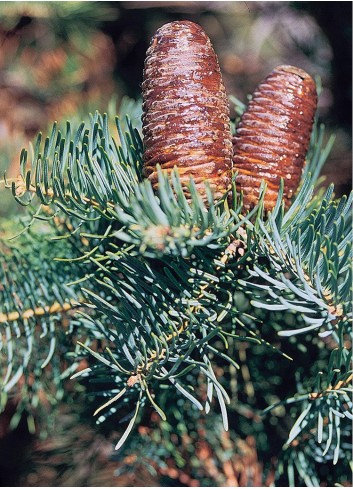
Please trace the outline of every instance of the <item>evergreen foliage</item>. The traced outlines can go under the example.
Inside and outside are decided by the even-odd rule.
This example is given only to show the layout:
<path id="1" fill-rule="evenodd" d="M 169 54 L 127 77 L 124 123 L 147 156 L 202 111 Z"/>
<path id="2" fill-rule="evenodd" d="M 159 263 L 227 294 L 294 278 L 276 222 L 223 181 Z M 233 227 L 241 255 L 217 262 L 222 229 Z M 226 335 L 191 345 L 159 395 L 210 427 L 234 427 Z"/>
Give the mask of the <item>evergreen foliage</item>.
<path id="1" fill-rule="evenodd" d="M 2 408 L 10 396 L 20 396 L 14 427 L 24 409 L 28 413 L 29 425 L 43 395 L 53 406 L 62 395 L 64 382 L 69 376 L 87 387 L 99 424 L 121 410 L 126 428 L 115 446 L 119 449 L 148 410 L 152 407 L 166 424 L 171 413 L 170 399 L 181 400 L 184 419 L 200 417 L 199 411 L 220 410 L 224 430 L 229 427 L 228 412 L 236 402 L 216 372 L 220 364 L 228 373 L 243 367 L 233 353 L 244 343 L 262 348 L 264 362 L 269 354 L 290 362 L 298 375 L 297 391 L 267 407 L 265 413 L 284 405 L 296 418 L 280 456 L 278 480 L 285 474 L 290 484 L 320 485 L 316 464 L 343 463 L 350 452 L 348 435 L 352 417 L 350 356 L 351 284 L 351 197 L 335 200 L 332 186 L 322 190 L 319 175 L 334 140 L 324 145 L 324 129 L 316 124 L 300 189 L 288 211 L 283 206 L 281 188 L 274 211 L 264 216 L 261 194 L 258 206 L 246 215 L 241 215 L 241 198 L 229 205 L 227 195 L 215 203 L 209 190 L 206 208 L 190 179 L 191 199 L 186 198 L 175 168 L 170 180 L 160 171 L 158 194 L 154 193 L 150 182 L 141 177 L 143 143 L 139 131 L 128 117 L 112 119 L 98 112 L 74 129 L 68 121 L 63 130 L 55 123 L 48 137 L 38 136 L 30 156 L 23 149 L 20 162 L 21 178 L 5 182 L 19 203 L 28 207 L 28 218 L 14 241 L 2 245 L 0 299 Z M 306 372 L 296 358 L 312 344 L 318 356 Z M 244 107 L 234 97 L 238 114 Z M 86 362 L 85 368 L 76 371 L 81 360 Z M 136 114 L 141 106 L 130 107 Z"/>

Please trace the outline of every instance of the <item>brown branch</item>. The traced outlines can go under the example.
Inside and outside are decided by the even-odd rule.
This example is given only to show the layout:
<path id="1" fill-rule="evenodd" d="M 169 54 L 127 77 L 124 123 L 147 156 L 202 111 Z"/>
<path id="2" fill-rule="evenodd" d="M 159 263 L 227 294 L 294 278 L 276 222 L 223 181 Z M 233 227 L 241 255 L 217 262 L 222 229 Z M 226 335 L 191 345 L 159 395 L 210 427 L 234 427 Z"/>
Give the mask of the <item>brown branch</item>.
<path id="1" fill-rule="evenodd" d="M 15 182 L 15 190 L 16 196 L 20 197 L 23 196 L 26 191 L 32 192 L 32 193 L 36 194 L 36 189 L 34 185 L 30 184 L 29 188 L 26 187 L 26 184 L 22 176 L 17 177 L 0 181 L 0 183 Z M 81 198 L 87 205 L 90 205 L 100 207 L 99 203 L 94 199 L 90 199 L 82 195 Z M 54 190 L 51 188 L 46 189 L 48 190 L 43 190 L 43 195 L 44 195 L 53 199 L 55 198 Z M 64 194 L 65 198 L 69 197 L 77 201 L 78 199 L 73 195 L 69 192 Z M 115 204 L 112 202 L 106 202 L 108 208 L 114 208 Z"/>
<path id="2" fill-rule="evenodd" d="M 350 374 L 347 379 L 343 380 L 341 380 L 334 386 L 331 385 L 327 388 L 320 392 L 313 392 L 309 394 L 309 400 L 312 401 L 321 398 L 329 393 L 329 392 L 334 391 L 346 386 L 347 385 L 351 382 L 353 378 L 353 374 Z"/>
<path id="3" fill-rule="evenodd" d="M 77 301 L 72 301 L 70 302 L 66 302 L 62 304 L 56 302 L 50 306 L 42 307 L 38 307 L 34 309 L 27 309 L 22 313 L 16 312 L 18 311 L 11 312 L 7 314 L 0 313 L 0 324 L 7 322 L 15 321 L 19 319 L 28 319 L 32 317 L 36 317 L 53 314 L 57 312 L 64 312 L 70 310 L 74 308 L 74 304 Z"/>

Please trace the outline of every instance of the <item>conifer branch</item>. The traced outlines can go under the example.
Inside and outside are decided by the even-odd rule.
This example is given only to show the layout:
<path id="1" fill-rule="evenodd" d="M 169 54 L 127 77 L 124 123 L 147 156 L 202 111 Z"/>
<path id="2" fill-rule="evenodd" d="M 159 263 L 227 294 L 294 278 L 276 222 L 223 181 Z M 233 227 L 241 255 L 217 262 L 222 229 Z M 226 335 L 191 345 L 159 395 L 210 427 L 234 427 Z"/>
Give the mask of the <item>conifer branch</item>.
<path id="1" fill-rule="evenodd" d="M 92 364 L 72 377 L 104 384 L 104 391 L 91 393 L 106 398 L 95 412 L 99 424 L 125 406 L 129 406 L 128 426 L 118 445 L 125 441 L 145 403 L 150 404 L 164 420 L 168 415 L 161 393 L 166 382 L 171 384 L 172 390 L 197 409 L 208 413 L 215 396 L 218 401 L 224 428 L 228 429 L 227 408 L 230 398 L 214 367 L 217 359 L 238 370 L 239 365 L 228 352 L 230 340 L 254 343 L 289 358 L 260 336 L 258 313 L 289 311 L 295 314 L 297 329 L 287 331 L 283 325 L 282 336 L 320 329 L 321 339 L 328 331 L 338 346 L 332 353 L 325 373 L 304 373 L 315 377 L 315 381 L 274 405 L 292 406 L 296 419 L 284 450 L 283 467 L 296 467 L 295 453 L 300 453 L 307 470 L 314 452 L 335 463 L 343 452 L 341 436 L 349 419 L 350 355 L 341 338 L 349 331 L 351 282 L 351 247 L 350 212 L 352 197 L 334 201 L 332 187 L 325 192 L 317 188 L 319 171 L 327 156 L 333 140 L 323 147 L 323 129 L 315 126 L 301 185 L 291 207 L 285 212 L 283 205 L 283 183 L 280 188 L 277 203 L 271 214 L 265 215 L 263 209 L 264 184 L 257 207 L 245 216 L 233 182 L 233 202 L 229 191 L 217 202 L 207 185 L 202 199 L 193 180 L 181 183 L 177 169 L 166 174 L 158 170 L 158 190 L 154 191 L 150 182 L 142 179 L 141 168 L 143 146 L 138 131 L 127 121 L 128 130 L 123 134 L 121 121 L 117 122 L 117 138 L 112 137 L 107 116 L 96 113 L 87 126 L 83 123 L 74 132 L 69 123 L 62 132 L 56 126 L 44 143 L 38 137 L 29 166 L 26 151 L 21 154 L 21 177 L 5 181 L 17 200 L 25 205 L 39 199 L 40 204 L 30 223 L 40 220 L 45 225 L 40 234 L 32 239 L 31 231 L 14 244 L 31 242 L 22 254 L 15 250 L 2 259 L 0 274 L 0 323 L 2 343 L 4 392 L 11 392 L 22 377 L 35 370 L 38 386 L 50 362 L 58 385 L 62 377 L 75 372 L 77 361 L 65 373 L 55 370 L 56 346 L 61 334 L 74 331 L 80 338 L 75 352 L 79 360 L 83 354 L 92 356 Z M 246 313 L 238 309 L 237 293 L 250 295 L 252 309 Z M 58 322 L 71 310 L 69 330 Z M 200 376 L 206 391 L 199 398 L 196 386 Z M 305 474 L 306 482 L 315 482 L 315 477 Z M 242 113 L 243 105 L 238 103 L 237 111 Z M 42 237 L 49 232 L 44 244 Z"/>
<path id="2" fill-rule="evenodd" d="M 165 356 L 167 352 L 167 348 L 163 348 L 160 352 L 153 351 L 149 357 L 146 363 L 138 366 L 136 375 L 140 375 L 141 372 L 148 373 L 154 362 L 162 360 Z M 229 260 L 235 255 L 238 249 L 239 245 L 239 240 L 234 240 L 226 249 L 219 260 L 222 265 L 226 265 Z M 187 329 L 190 323 L 189 321 L 184 321 L 180 328 L 164 338 L 165 342 L 168 343 Z M 200 287 L 200 291 L 196 299 L 198 301 L 200 301 L 204 295 L 205 291 L 215 282 L 213 281 L 205 284 Z M 189 309 L 191 313 L 195 313 L 200 306 L 193 306 Z M 216 266 L 216 273 L 220 270 L 221 266 Z"/>

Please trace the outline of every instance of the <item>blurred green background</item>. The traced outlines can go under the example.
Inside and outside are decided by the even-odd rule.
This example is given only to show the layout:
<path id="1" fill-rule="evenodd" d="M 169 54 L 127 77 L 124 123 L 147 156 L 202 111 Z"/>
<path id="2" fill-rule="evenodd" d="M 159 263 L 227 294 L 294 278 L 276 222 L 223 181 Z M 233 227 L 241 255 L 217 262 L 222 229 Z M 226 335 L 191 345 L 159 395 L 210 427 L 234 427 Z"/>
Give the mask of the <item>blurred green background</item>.
<path id="1" fill-rule="evenodd" d="M 105 111 L 113 102 L 118 108 L 123 97 L 140 98 L 144 58 L 151 37 L 157 28 L 169 21 L 187 19 L 200 24 L 210 37 L 218 57 L 228 95 L 234 95 L 244 102 L 263 78 L 279 64 L 293 64 L 321 78 L 320 117 L 330 132 L 336 133 L 336 143 L 324 171 L 328 182 L 335 182 L 337 196 L 348 193 L 351 187 L 351 111 L 352 43 L 351 34 L 352 2 L 221 2 L 192 1 L 152 2 L 0 2 L 0 170 L 13 177 L 19 173 L 19 152 L 40 131 L 44 132 L 55 121 L 87 119 L 88 112 L 96 110 Z M 44 441 L 30 435 L 22 425 L 11 435 L 8 424 L 12 409 L 0 415 L 0 461 L 0 485 L 92 486 L 157 485 L 233 485 L 240 482 L 252 485 L 270 485 L 273 475 L 270 468 L 265 473 L 259 455 L 264 458 L 268 441 L 260 442 L 264 425 L 253 408 L 256 396 L 261 398 L 262 408 L 274 400 L 265 396 L 264 372 L 253 348 L 248 354 L 246 345 L 240 354 L 244 365 L 249 361 L 257 373 L 257 385 L 253 385 L 244 366 L 241 384 L 246 391 L 233 393 L 241 401 L 233 412 L 232 429 L 242 435 L 231 440 L 225 434 L 220 441 L 209 439 L 203 424 L 189 426 L 181 440 L 173 438 L 172 427 L 156 423 L 153 435 L 148 421 L 140 432 L 139 449 L 148 452 L 151 437 L 157 442 L 163 438 L 165 453 L 173 453 L 174 464 L 164 465 L 161 461 L 162 453 L 152 453 L 150 457 L 159 468 L 157 473 L 141 465 L 139 471 L 113 473 L 119 465 L 134 467 L 136 449 L 133 445 L 123 460 L 111 460 L 111 439 L 115 435 L 97 431 L 88 424 L 77 423 L 80 407 L 80 393 L 75 392 L 73 404 L 60 407 L 55 435 Z M 4 221 L 21 212 L 9 193 L 0 190 L 0 217 Z M 272 386 L 276 384 L 276 364 L 271 360 L 266 367 Z M 280 447 L 286 434 L 277 427 L 272 443 Z M 232 451 L 235 458 L 231 467 L 222 454 Z M 270 428 L 283 413 L 277 413 L 268 420 L 267 433 Z M 240 480 L 245 466 L 251 469 L 251 479 Z M 233 385 L 232 372 L 228 372 L 230 389 Z M 190 471 L 180 470 L 187 463 Z M 255 444 L 254 431 L 259 433 Z"/>

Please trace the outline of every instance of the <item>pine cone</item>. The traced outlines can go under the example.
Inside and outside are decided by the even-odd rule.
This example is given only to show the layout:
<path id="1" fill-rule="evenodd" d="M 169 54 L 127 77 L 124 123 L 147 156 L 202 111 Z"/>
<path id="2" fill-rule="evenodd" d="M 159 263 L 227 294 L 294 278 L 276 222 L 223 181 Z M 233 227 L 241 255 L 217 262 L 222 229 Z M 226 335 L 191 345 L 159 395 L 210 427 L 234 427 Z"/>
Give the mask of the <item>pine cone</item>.
<path id="1" fill-rule="evenodd" d="M 228 103 L 217 59 L 209 39 L 200 26 L 188 21 L 178 21 L 166 24 L 157 30 L 147 51 L 144 70 L 144 80 L 142 86 L 144 103 L 142 119 L 145 149 L 144 156 L 144 175 L 149 178 L 155 189 L 158 184 L 156 165 L 160 164 L 162 169 L 170 172 L 177 165 L 182 184 L 187 184 L 192 174 L 197 189 L 206 201 L 204 180 L 208 180 L 215 198 L 220 198 L 231 185 L 232 147 Z"/>
<path id="2" fill-rule="evenodd" d="M 239 170 L 236 180 L 238 191 L 242 190 L 244 199 L 244 210 L 249 210 L 257 204 L 259 195 L 259 189 L 262 178 L 268 184 L 264 202 L 266 211 L 271 210 L 276 202 L 281 178 L 284 178 L 284 199 L 287 208 L 299 184 L 309 145 L 314 118 L 317 105 L 317 94 L 314 80 L 304 71 L 295 67 L 284 65 L 276 68 L 256 89 L 250 102 L 237 127 L 233 142 L 233 171 Z"/>

